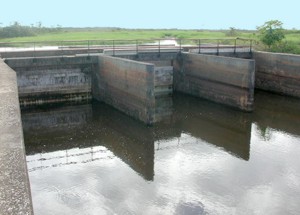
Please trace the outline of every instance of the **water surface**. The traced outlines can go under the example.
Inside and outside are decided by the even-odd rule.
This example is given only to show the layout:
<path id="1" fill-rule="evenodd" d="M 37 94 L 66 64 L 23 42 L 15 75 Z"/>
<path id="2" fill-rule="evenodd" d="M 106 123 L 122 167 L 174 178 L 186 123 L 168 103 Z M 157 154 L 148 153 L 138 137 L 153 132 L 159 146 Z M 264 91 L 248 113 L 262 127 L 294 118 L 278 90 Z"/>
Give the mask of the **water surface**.
<path id="1" fill-rule="evenodd" d="M 170 113 L 164 121 L 150 127 L 138 122 L 102 103 L 96 103 L 72 106 L 52 107 L 23 111 L 22 115 L 28 167 L 35 214 L 39 215 L 56 214 L 171 214 L 300 214 L 300 100 L 259 92 L 255 96 L 255 113 L 245 113 L 199 99 L 179 94 L 175 95 Z"/>

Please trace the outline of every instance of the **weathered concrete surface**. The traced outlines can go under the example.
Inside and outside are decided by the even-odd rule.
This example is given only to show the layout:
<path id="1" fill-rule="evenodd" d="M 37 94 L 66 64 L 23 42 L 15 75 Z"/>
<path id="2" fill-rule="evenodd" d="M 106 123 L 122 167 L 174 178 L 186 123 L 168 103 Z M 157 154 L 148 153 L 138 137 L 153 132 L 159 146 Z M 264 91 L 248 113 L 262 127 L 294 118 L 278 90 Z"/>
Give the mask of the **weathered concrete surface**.
<path id="1" fill-rule="evenodd" d="M 254 51 L 253 58 L 256 62 L 256 77 L 255 84 L 256 88 L 285 95 L 293 96 L 300 98 L 300 56 L 298 55 L 261 52 Z"/>
<path id="2" fill-rule="evenodd" d="M 154 81 L 154 85 L 155 89 L 154 88 L 155 96 L 157 97 L 161 96 L 165 96 L 172 95 L 173 91 L 173 67 L 171 66 L 166 66 L 162 67 L 155 67 Z"/>
<path id="3" fill-rule="evenodd" d="M 172 103 L 171 96 L 173 92 L 172 86 L 173 84 L 173 67 L 169 66 L 160 67 L 156 67 L 152 64 L 135 61 L 102 55 L 99 58 L 99 67 L 98 71 L 94 72 L 92 79 L 92 92 L 93 98 L 106 103 L 127 114 L 148 124 L 152 124 L 161 120 L 172 114 Z"/>
<path id="4" fill-rule="evenodd" d="M 18 98 L 17 82 L 16 73 L 11 69 L 0 59 L 0 138 L 0 214 L 6 215 L 27 214 L 33 214 L 29 182 L 27 171 L 23 135 Z"/>
<path id="5" fill-rule="evenodd" d="M 153 117 L 155 105 L 154 82 L 154 73 L 155 69 L 153 64 L 137 62 L 135 61 L 107 56 L 101 55 L 99 58 L 99 70 L 93 74 L 92 92 L 93 98 L 106 103 L 127 114 L 148 124 L 151 124 L 155 122 L 155 118 Z"/>
<path id="6" fill-rule="evenodd" d="M 177 58 L 174 63 L 174 90 L 196 96 L 227 105 L 238 108 L 245 111 L 253 111 L 254 95 L 254 87 L 255 65 L 254 60 L 250 60 L 233 58 L 208 55 L 183 53 L 177 56 Z"/>
<path id="7" fill-rule="evenodd" d="M 98 59 L 94 57 L 67 57 L 63 58 L 59 57 L 49 57 L 45 58 L 27 58 L 7 59 L 6 63 L 17 72 L 20 103 L 22 105 L 49 103 L 67 101 L 74 101 L 91 99 L 91 71 L 97 67 Z"/>

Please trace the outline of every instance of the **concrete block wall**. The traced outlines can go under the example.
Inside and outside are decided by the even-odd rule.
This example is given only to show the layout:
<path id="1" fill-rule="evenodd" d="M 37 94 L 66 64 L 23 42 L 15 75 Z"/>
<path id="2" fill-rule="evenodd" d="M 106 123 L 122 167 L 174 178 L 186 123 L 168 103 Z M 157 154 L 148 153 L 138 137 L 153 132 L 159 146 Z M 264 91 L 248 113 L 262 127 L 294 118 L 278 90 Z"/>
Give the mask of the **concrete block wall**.
<path id="1" fill-rule="evenodd" d="M 151 124 L 155 122 L 154 113 L 155 104 L 154 83 L 154 73 L 155 69 L 153 64 L 138 62 L 130 60 L 101 55 L 99 58 L 99 67 L 98 71 L 95 71 L 93 75 L 92 92 L 93 98 L 106 103 L 127 114 L 148 124 Z"/>
<path id="2" fill-rule="evenodd" d="M 4 63 L 2 59 L 0 59 L 0 133 L 0 214 L 10 215 L 11 214 L 24 214 L 28 215 L 33 214 L 32 204 L 29 181 L 27 170 L 24 146 L 23 132 L 22 127 L 19 103 L 18 99 L 17 80 L 16 73 Z"/>
<path id="3" fill-rule="evenodd" d="M 198 54 L 183 53 L 178 55 L 176 60 L 174 62 L 174 90 L 210 100 L 219 103 L 227 105 L 246 111 L 253 111 L 254 95 L 254 88 L 255 66 L 254 60 L 239 59 L 235 58 Z"/>
<path id="4" fill-rule="evenodd" d="M 20 101 L 21 105 L 48 103 L 67 101 L 74 101 L 91 99 L 91 71 L 97 66 L 97 59 L 93 58 L 79 57 L 69 57 L 65 58 L 55 57 L 49 57 L 47 58 L 29 58 L 7 59 L 6 63 L 16 71 L 18 79 L 18 85 Z"/>
<path id="5" fill-rule="evenodd" d="M 284 54 L 277 53 L 261 52 L 255 51 L 253 54 L 253 58 L 256 62 L 256 75 L 255 84 L 256 88 L 285 95 L 293 96 L 300 98 L 300 55 Z"/>

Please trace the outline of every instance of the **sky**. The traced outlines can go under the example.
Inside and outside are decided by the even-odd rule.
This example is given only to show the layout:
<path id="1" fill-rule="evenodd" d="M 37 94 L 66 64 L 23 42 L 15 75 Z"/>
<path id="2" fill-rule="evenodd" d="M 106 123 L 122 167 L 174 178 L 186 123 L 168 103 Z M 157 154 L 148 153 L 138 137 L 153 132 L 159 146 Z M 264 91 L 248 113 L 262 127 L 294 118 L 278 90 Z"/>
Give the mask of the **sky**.
<path id="1" fill-rule="evenodd" d="M 1 0 L 0 19 L 1 26 L 9 25 L 16 21 L 24 25 L 36 25 L 39 21 L 44 26 L 50 27 L 59 25 L 65 27 L 109 27 L 134 28 L 160 28 L 197 29 L 227 29 L 230 27 L 252 30 L 269 20 L 276 19 L 283 22 L 283 27 L 289 29 L 295 28 L 300 30 L 300 4 L 299 0 L 287 0 L 283 1 L 267 0 L 253 0 L 249 1 L 235 0 L 186 0 L 182 1 L 158 0 L 145 1 L 141 0 L 87 0 L 83 1 L 67 0 Z"/>

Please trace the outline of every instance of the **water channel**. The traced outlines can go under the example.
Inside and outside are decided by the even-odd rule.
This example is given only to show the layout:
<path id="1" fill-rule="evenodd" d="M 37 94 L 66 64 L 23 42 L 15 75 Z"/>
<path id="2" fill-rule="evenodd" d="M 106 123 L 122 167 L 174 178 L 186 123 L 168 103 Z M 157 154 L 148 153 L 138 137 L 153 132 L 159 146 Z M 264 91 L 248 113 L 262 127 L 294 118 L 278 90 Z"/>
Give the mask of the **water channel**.
<path id="1" fill-rule="evenodd" d="M 300 100 L 258 91 L 255 96 L 255 112 L 245 113 L 200 99 L 176 93 L 171 103 L 167 100 L 164 109 L 170 111 L 162 122 L 149 127 L 102 103 L 42 107 L 37 109 L 22 110 L 22 118 L 27 160 L 35 215 L 74 214 L 195 214 L 300 214 Z"/>

